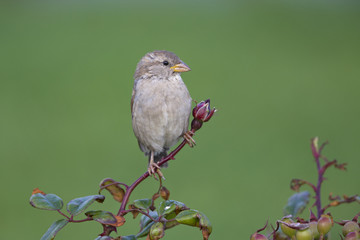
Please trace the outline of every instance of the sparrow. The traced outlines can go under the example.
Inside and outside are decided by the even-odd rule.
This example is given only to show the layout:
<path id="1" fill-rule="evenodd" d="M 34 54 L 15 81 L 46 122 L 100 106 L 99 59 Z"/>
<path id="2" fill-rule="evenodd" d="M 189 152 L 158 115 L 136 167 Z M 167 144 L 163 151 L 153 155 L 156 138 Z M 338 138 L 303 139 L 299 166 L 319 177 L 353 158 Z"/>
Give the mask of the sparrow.
<path id="1" fill-rule="evenodd" d="M 190 131 L 188 131 L 189 118 L 191 110 L 192 99 L 187 88 L 180 75 L 182 72 L 186 72 L 192 70 L 180 58 L 173 53 L 168 51 L 152 51 L 143 56 L 137 65 L 134 77 L 134 83 L 131 101 L 132 125 L 134 133 L 138 141 L 139 146 L 142 152 L 149 157 L 148 172 L 156 178 L 155 173 L 164 178 L 157 163 L 164 157 L 167 156 L 167 151 L 182 138 L 186 139 L 190 146 L 195 144 Z"/>

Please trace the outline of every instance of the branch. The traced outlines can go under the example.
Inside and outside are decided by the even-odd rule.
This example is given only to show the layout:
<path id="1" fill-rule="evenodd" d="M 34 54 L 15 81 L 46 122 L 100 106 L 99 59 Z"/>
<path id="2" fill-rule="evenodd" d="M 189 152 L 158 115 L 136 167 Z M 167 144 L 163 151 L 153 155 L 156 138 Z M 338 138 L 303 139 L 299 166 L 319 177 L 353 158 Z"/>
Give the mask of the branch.
<path id="1" fill-rule="evenodd" d="M 117 215 L 120 216 L 120 215 L 124 215 L 127 203 L 132 192 L 136 187 L 138 185 L 149 176 L 149 174 L 147 170 L 143 175 L 136 180 L 127 190 L 125 194 L 119 211 Z M 186 145 L 187 141 L 186 140 L 182 140 L 184 141 L 174 150 L 166 157 L 161 160 L 158 164 L 160 167 L 170 160 L 174 159 L 175 155 Z M 196 132 L 194 131 L 196 130 L 191 130 L 192 133 Z"/>
<path id="2" fill-rule="evenodd" d="M 344 196 L 344 199 L 340 200 L 335 200 L 331 202 L 322 209 L 323 212 L 327 209 L 331 207 L 337 206 L 345 203 L 351 203 L 356 201 L 357 195 L 355 195 L 350 197 Z"/>
<path id="3" fill-rule="evenodd" d="M 194 118 L 191 123 L 191 130 L 186 133 L 192 137 L 195 132 L 201 128 L 204 122 L 208 122 L 216 111 L 216 108 L 210 109 L 210 99 L 205 100 L 207 101 L 202 101 L 196 105 L 193 109 L 192 114 Z M 143 175 L 138 178 L 135 182 L 128 187 L 125 183 L 126 191 L 124 196 L 119 210 L 117 216 L 121 216 L 126 214 L 126 206 L 129 200 L 131 194 L 136 187 L 144 180 L 149 177 L 149 173 L 147 170 Z M 169 155 L 164 158 L 157 163 L 160 167 L 166 163 L 170 160 L 174 160 L 175 155 L 189 142 L 185 138 L 176 149 L 172 151 Z"/>

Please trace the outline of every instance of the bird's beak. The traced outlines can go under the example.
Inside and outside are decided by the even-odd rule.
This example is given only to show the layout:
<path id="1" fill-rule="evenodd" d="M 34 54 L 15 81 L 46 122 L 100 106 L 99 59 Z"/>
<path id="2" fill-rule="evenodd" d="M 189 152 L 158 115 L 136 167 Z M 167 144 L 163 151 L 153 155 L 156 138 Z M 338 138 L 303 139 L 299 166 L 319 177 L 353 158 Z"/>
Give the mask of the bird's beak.
<path id="1" fill-rule="evenodd" d="M 191 70 L 190 67 L 183 62 L 182 62 L 178 64 L 177 64 L 170 68 L 173 69 L 174 72 L 186 72 Z"/>

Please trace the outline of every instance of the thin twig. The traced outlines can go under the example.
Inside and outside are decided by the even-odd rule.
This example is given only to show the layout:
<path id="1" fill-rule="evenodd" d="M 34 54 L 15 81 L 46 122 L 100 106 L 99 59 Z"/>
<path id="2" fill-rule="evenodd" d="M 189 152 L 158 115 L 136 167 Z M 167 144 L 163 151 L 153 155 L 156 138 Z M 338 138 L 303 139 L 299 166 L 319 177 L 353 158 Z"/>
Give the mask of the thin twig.
<path id="1" fill-rule="evenodd" d="M 323 212 L 325 212 L 325 210 L 331 207 L 333 207 L 346 203 L 351 203 L 355 201 L 356 201 L 357 194 L 353 196 L 344 198 L 343 200 L 336 200 L 330 203 L 323 208 L 322 209 Z"/>
<path id="2" fill-rule="evenodd" d="M 62 210 L 57 210 L 57 212 L 61 214 L 63 216 L 70 220 L 70 217 L 69 217 L 62 212 L 60 211 Z"/>

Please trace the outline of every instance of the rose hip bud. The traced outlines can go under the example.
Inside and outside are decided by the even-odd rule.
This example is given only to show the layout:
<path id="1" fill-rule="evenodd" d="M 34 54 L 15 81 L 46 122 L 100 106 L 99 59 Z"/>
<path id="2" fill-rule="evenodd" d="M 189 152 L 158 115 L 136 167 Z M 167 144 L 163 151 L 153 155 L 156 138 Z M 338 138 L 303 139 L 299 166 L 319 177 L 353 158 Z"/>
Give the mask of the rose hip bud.
<path id="1" fill-rule="evenodd" d="M 205 122 L 209 121 L 212 116 L 216 110 L 215 108 L 211 109 L 210 106 L 210 99 L 205 100 L 207 101 L 202 101 L 199 103 L 197 105 L 193 110 L 193 117 L 196 119 L 200 120 L 201 122 Z"/>
<path id="2" fill-rule="evenodd" d="M 255 233 L 251 235 L 250 240 L 268 240 L 268 238 L 267 237 L 263 235 L 258 233 Z"/>
<path id="3" fill-rule="evenodd" d="M 161 239 L 164 235 L 164 224 L 160 222 L 158 222 L 154 224 L 150 229 L 149 236 L 151 240 L 157 240 Z"/>
<path id="4" fill-rule="evenodd" d="M 320 235 L 317 229 L 317 222 L 314 221 L 309 223 L 309 228 L 312 232 L 312 234 L 314 238 L 315 239 L 319 239 Z"/>
<path id="5" fill-rule="evenodd" d="M 348 233 L 353 232 L 358 232 L 360 231 L 360 227 L 359 226 L 356 222 L 352 221 L 348 221 L 343 227 L 342 229 L 343 235 L 343 236 L 347 236 Z"/>
<path id="6" fill-rule="evenodd" d="M 280 225 L 282 232 L 291 238 L 292 237 L 296 234 L 296 229 L 290 228 L 291 227 L 284 225 L 286 224 L 281 223 Z M 294 223 L 292 219 L 290 218 L 285 218 L 281 220 L 284 222 L 287 223 Z"/>
<path id="7" fill-rule="evenodd" d="M 296 233 L 296 239 L 299 240 L 312 240 L 314 239 L 312 231 L 311 232 L 310 228 L 309 228 L 302 230 L 298 230 Z"/>
<path id="8" fill-rule="evenodd" d="M 360 239 L 360 235 L 359 232 L 357 232 L 353 231 L 355 232 L 350 232 L 346 235 L 345 240 L 358 240 Z"/>
<path id="9" fill-rule="evenodd" d="M 323 235 L 323 236 L 329 232 L 333 225 L 333 218 L 329 215 L 322 215 L 318 221 L 317 228 L 319 233 Z"/>

